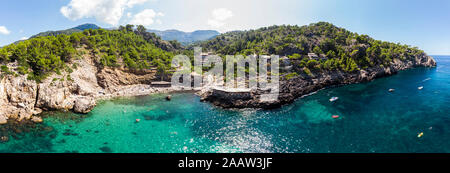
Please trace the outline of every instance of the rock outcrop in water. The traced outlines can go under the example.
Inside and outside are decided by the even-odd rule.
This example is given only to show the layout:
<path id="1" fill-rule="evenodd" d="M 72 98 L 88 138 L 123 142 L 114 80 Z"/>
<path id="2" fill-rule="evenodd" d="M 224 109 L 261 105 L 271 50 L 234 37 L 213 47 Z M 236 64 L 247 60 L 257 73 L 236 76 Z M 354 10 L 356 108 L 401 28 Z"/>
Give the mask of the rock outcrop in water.
<path id="1" fill-rule="evenodd" d="M 73 110 L 77 113 L 81 113 L 85 114 L 89 112 L 96 106 L 96 102 L 94 98 L 90 97 L 83 97 L 76 100 L 75 99 Z"/>
<path id="2" fill-rule="evenodd" d="M 200 94 L 202 101 L 208 101 L 217 106 L 228 108 L 274 108 L 292 102 L 296 99 L 303 96 L 327 87 L 340 85 L 351 84 L 370 81 L 376 78 L 387 76 L 397 73 L 399 71 L 417 67 L 432 67 L 436 66 L 435 60 L 431 57 L 421 53 L 410 61 L 407 60 L 403 61 L 395 58 L 389 67 L 379 67 L 366 69 L 351 73 L 340 71 L 333 71 L 322 73 L 313 74 L 313 76 L 302 75 L 288 80 L 280 80 L 280 91 L 278 100 L 270 102 L 263 101 L 260 97 L 264 92 L 260 90 L 251 90 L 247 92 L 225 92 L 227 91 L 213 89 L 204 91 Z"/>

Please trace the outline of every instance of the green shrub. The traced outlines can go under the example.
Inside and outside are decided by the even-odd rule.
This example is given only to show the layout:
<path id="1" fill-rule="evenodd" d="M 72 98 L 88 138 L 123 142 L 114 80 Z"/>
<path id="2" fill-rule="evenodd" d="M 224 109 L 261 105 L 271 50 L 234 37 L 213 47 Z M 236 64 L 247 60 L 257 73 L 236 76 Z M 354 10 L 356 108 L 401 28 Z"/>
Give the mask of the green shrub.
<path id="1" fill-rule="evenodd" d="M 295 72 L 291 73 L 290 73 L 285 76 L 286 79 L 289 80 L 298 76 L 299 75 Z"/>
<path id="2" fill-rule="evenodd" d="M 312 72 L 310 70 L 310 68 L 309 70 L 306 66 L 304 69 L 303 67 L 303 72 L 309 76 L 313 76 Z"/>

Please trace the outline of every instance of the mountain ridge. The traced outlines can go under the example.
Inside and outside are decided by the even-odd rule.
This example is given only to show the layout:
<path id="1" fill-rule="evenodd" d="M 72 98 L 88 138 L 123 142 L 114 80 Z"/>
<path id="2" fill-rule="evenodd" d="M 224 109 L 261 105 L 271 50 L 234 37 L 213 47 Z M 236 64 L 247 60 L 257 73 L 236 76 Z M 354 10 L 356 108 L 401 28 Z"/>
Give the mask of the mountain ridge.
<path id="1" fill-rule="evenodd" d="M 98 29 L 102 28 L 95 24 L 86 23 L 86 24 L 79 25 L 75 27 L 63 30 L 57 30 L 55 31 L 51 30 L 39 33 L 30 37 L 31 38 L 33 38 L 41 36 L 56 36 L 62 34 L 70 35 L 70 34 L 78 32 L 81 32 L 88 29 Z"/>
<path id="2" fill-rule="evenodd" d="M 168 41 L 172 40 L 176 40 L 184 45 L 187 45 L 195 42 L 209 40 L 221 34 L 217 31 L 213 30 L 198 30 L 191 32 L 186 32 L 174 29 L 164 30 L 163 31 L 159 30 L 149 29 L 151 30 L 147 30 L 147 32 L 155 33 L 156 34 L 161 37 L 163 38 L 161 39 Z"/>
<path id="3" fill-rule="evenodd" d="M 186 32 L 174 29 L 164 30 L 148 29 L 147 32 L 154 33 L 162 38 L 162 40 L 169 41 L 175 40 L 186 46 L 192 43 L 203 41 L 211 39 L 220 34 L 218 31 L 212 30 L 198 30 L 190 32 Z M 70 35 L 70 34 L 90 29 L 98 29 L 102 28 L 95 24 L 87 23 L 85 24 L 79 25 L 75 27 L 63 30 L 52 30 L 41 32 L 30 37 L 31 38 L 42 36 L 56 36 L 62 34 Z M 104 29 L 110 30 L 111 29 L 103 28 Z"/>

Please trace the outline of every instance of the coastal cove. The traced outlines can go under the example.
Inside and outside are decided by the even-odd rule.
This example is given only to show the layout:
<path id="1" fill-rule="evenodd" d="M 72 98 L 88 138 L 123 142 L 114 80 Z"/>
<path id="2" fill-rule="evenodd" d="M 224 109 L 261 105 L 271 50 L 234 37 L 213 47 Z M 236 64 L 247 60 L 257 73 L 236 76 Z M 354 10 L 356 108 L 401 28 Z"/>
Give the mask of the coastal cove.
<path id="1" fill-rule="evenodd" d="M 9 153 L 75 152 L 86 153 L 205 153 L 228 152 L 323 153 L 361 152 L 366 153 L 417 152 L 421 153 L 450 152 L 450 77 L 450 56 L 433 56 L 439 65 L 434 68 L 418 68 L 402 71 L 395 75 L 364 83 L 349 85 L 321 90 L 314 94 L 297 100 L 293 103 L 274 110 L 251 109 L 223 109 L 206 102 L 201 102 L 199 97 L 192 93 L 172 93 L 171 102 L 164 99 L 169 94 L 154 94 L 146 96 L 120 98 L 100 101 L 90 113 L 83 115 L 66 112 L 43 112 L 44 122 L 12 133 L 8 142 L 0 143 L 0 152 Z M 340 97 L 335 103 L 328 100 L 332 97 Z M 335 120 L 331 115 L 340 115 Z M 417 89 L 423 85 L 422 91 Z M 389 92 L 392 87 L 395 91 Z M 424 134 L 419 138 L 420 133 Z"/>

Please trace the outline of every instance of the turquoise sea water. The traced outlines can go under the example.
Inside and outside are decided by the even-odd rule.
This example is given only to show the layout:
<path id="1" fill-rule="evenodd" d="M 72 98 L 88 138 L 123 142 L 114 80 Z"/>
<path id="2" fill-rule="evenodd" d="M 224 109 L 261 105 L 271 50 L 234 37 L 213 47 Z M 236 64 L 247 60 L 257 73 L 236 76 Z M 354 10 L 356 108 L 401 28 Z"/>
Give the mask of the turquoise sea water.
<path id="1" fill-rule="evenodd" d="M 0 152 L 59 152 L 101 153 L 105 152 L 124 153 L 185 153 L 198 152 L 202 153 L 217 152 L 277 152 L 322 153 L 361 152 L 365 153 L 418 152 L 450 152 L 450 57 L 434 56 L 438 63 L 438 68 L 421 68 L 404 71 L 390 77 L 378 79 L 369 83 L 357 84 L 322 90 L 313 95 L 300 99 L 294 103 L 275 110 L 226 110 L 212 106 L 208 103 L 203 103 L 192 93 L 174 93 L 172 101 L 165 101 L 165 94 L 160 94 L 142 97 L 117 99 L 102 102 L 88 115 L 79 115 L 70 113 L 52 112 L 46 114 L 45 123 L 17 132 L 12 133 L 8 142 L 0 144 Z M 334 96 L 340 97 L 338 101 L 332 103 L 328 100 Z M 333 119 L 331 115 L 340 115 L 339 119 Z M 394 88 L 396 92 L 388 92 L 389 88 Z M 424 86 L 423 90 L 418 90 L 418 86 Z M 417 137 L 423 131 L 423 137 Z M 137 124 L 136 119 L 141 119 Z"/>

